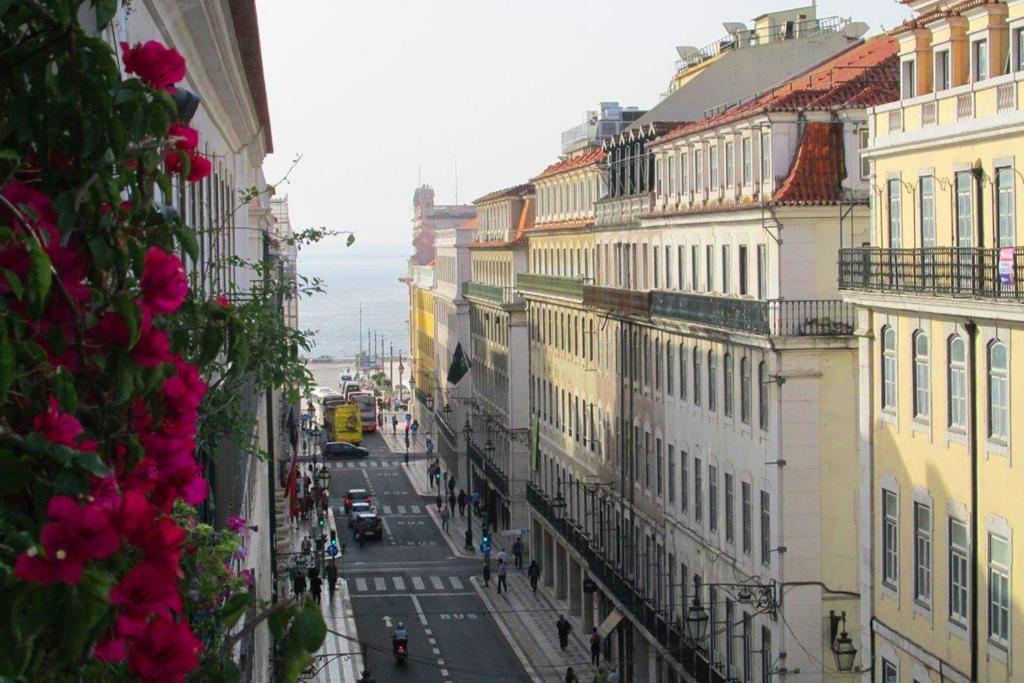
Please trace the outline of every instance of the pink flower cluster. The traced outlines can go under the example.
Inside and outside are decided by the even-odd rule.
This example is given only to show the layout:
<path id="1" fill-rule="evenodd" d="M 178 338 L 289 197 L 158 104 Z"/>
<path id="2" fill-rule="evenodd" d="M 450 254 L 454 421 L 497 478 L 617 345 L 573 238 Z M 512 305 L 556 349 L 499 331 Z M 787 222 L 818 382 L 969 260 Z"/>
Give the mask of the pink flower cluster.
<path id="1" fill-rule="evenodd" d="M 134 342 L 123 314 L 95 295 L 89 281 L 89 253 L 71 236 L 61 234 L 50 197 L 15 179 L 0 188 L 0 194 L 18 210 L 17 215 L 0 208 L 0 220 L 11 224 L 17 237 L 0 246 L 0 264 L 23 282 L 28 278 L 30 241 L 36 239 L 48 256 L 58 281 L 69 297 L 50 292 L 42 315 L 31 316 L 7 280 L 0 277 L 0 294 L 13 312 L 22 314 L 36 341 L 47 351 L 51 364 L 74 372 L 105 372 L 90 359 L 117 349 L 143 369 L 160 369 L 163 379 L 150 394 L 136 396 L 124 418 L 132 433 L 127 443 L 93 432 L 52 395 L 43 406 L 25 399 L 21 409 L 28 411 L 24 426 L 58 447 L 101 453 L 114 473 L 91 481 L 88 496 L 56 495 L 49 500 L 39 542 L 18 557 L 14 573 L 24 581 L 41 585 L 78 583 L 89 564 L 117 556 L 116 566 L 132 565 L 108 593 L 117 621 L 93 652 L 103 662 L 122 662 L 142 681 L 181 681 L 198 666 L 202 647 L 183 613 L 181 556 L 186 533 L 169 514 L 176 500 L 199 505 L 209 493 L 194 453 L 199 407 L 208 388 L 195 367 L 173 352 L 162 318 L 178 311 L 188 296 L 188 281 L 180 258 L 154 245 L 145 252 L 136 300 L 138 333 Z M 125 68 L 152 88 L 171 91 L 184 76 L 184 62 L 178 52 L 153 41 L 132 47 L 123 43 Z M 179 152 L 190 159 L 188 181 L 200 180 L 210 173 L 210 161 L 196 153 L 198 134 L 190 127 L 174 123 L 166 134 L 176 149 L 164 158 L 169 173 L 183 172 Z M 83 320 L 95 321 L 84 332 L 84 355 L 71 344 L 51 344 L 54 338 L 75 339 Z M 132 440 L 142 446 L 142 459 L 128 459 Z M 130 203 L 118 210 L 125 220 L 132 214 Z M 104 399 L 85 395 L 85 401 Z"/>

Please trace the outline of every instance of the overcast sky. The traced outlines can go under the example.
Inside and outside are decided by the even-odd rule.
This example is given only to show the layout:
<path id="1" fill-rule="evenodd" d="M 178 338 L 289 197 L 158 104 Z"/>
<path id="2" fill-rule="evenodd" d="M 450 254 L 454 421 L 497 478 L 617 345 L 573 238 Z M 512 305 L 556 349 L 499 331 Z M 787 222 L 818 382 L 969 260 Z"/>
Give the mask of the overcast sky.
<path id="1" fill-rule="evenodd" d="M 288 195 L 292 222 L 300 227 L 316 225 L 357 230 L 357 254 L 409 254 L 411 202 L 418 175 L 435 188 L 438 204 L 456 201 L 456 156 L 458 201 L 467 202 L 493 190 L 523 182 L 557 159 L 561 131 L 582 122 L 585 111 L 606 100 L 650 109 L 670 82 L 677 45 L 703 46 L 724 35 L 723 21 L 750 21 L 757 14 L 797 6 L 781 0 L 727 0 L 711 3 L 688 0 L 392 0 L 257 0 L 275 150 L 264 166 L 271 183 L 283 176 L 295 154 L 304 157 L 280 192 Z M 896 0 L 821 0 L 817 16 L 842 16 L 869 23 L 871 35 L 892 27 L 910 15 Z M 307 256 L 339 250 L 337 243 L 320 245 Z"/>

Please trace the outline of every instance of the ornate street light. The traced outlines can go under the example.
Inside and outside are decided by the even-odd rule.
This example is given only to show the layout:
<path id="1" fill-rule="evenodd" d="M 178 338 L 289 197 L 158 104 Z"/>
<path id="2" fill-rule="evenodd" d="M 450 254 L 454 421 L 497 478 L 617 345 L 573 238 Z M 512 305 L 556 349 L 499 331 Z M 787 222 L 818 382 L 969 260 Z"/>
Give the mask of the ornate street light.
<path id="1" fill-rule="evenodd" d="M 463 432 L 466 444 L 466 495 L 471 497 L 473 493 L 472 488 L 471 458 L 470 453 L 471 445 L 472 427 L 469 414 L 467 414 L 463 428 Z M 467 529 L 465 533 L 465 547 L 468 551 L 473 549 L 473 534 L 472 527 L 473 507 L 471 504 L 467 510 Z"/>
<path id="2" fill-rule="evenodd" d="M 567 506 L 566 501 L 562 494 L 561 487 L 561 482 L 559 480 L 556 495 L 551 504 L 554 516 L 556 521 L 561 521 L 563 518 L 564 512 Z"/>
<path id="3" fill-rule="evenodd" d="M 694 576 L 694 592 L 692 601 L 687 613 L 686 619 L 687 633 L 692 641 L 696 644 L 701 643 L 705 636 L 709 621 L 708 613 L 701 603 L 700 598 L 700 593 L 701 585 L 698 577 Z"/>
<path id="4" fill-rule="evenodd" d="M 445 420 L 445 424 L 450 424 L 451 418 L 452 409 L 450 403 L 446 402 L 443 407 L 442 410 Z"/>
<path id="5" fill-rule="evenodd" d="M 834 637 L 831 647 L 836 663 L 838 671 L 843 672 L 851 672 L 853 669 L 857 653 L 858 652 L 846 629 L 845 610 L 840 616 L 832 615 L 833 627 L 837 626 L 840 621 L 842 624 L 842 629 L 840 633 Z"/>
<path id="6" fill-rule="evenodd" d="M 487 460 L 491 460 L 493 458 L 495 447 L 493 443 L 489 437 L 484 446 L 484 453 Z"/>
<path id="7" fill-rule="evenodd" d="M 320 485 L 321 489 L 327 490 L 331 479 L 331 475 L 327 468 L 325 464 L 320 470 L 317 475 L 317 480 Z"/>

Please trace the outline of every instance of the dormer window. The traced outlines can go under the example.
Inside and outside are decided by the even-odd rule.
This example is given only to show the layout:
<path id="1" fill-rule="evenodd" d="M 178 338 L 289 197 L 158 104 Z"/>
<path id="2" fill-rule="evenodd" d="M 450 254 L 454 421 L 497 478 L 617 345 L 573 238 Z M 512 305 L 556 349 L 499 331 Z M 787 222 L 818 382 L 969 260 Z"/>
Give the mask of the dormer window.
<path id="1" fill-rule="evenodd" d="M 951 84 L 950 67 L 950 49 L 945 49 L 935 53 L 934 84 L 934 89 L 936 92 L 945 90 L 949 88 Z"/>
<path id="2" fill-rule="evenodd" d="M 971 55 L 973 81 L 977 82 L 987 79 L 989 75 L 988 43 L 988 39 L 981 39 L 972 42 Z"/>
<path id="3" fill-rule="evenodd" d="M 902 62 L 901 77 L 901 90 L 903 99 L 908 99 L 916 96 L 916 63 L 914 59 L 909 59 Z"/>

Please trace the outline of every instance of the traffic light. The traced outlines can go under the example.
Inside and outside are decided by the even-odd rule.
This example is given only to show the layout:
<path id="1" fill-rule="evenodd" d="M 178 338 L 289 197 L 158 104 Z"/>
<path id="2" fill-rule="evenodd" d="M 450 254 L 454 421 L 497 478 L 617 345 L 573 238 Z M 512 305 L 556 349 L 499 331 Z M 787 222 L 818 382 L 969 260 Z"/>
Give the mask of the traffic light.
<path id="1" fill-rule="evenodd" d="M 321 515 L 318 516 L 318 524 L 321 528 L 325 526 L 326 521 L 325 516 L 321 514 Z"/>
<path id="2" fill-rule="evenodd" d="M 337 557 L 340 551 L 339 552 L 338 542 L 336 538 L 332 538 L 329 545 L 327 552 L 332 557 Z"/>
<path id="3" fill-rule="evenodd" d="M 481 540 L 480 549 L 483 554 L 488 554 L 491 549 L 491 540 L 489 531 L 484 531 L 482 535 Z"/>

